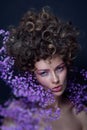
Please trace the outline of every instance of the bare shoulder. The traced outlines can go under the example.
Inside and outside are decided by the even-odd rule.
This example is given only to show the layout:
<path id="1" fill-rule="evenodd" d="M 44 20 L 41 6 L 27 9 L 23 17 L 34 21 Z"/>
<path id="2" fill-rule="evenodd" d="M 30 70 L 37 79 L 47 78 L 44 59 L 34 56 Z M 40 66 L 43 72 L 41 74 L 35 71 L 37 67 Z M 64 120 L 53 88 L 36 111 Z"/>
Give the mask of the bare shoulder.
<path id="1" fill-rule="evenodd" d="M 87 111 L 85 110 L 82 111 L 77 114 L 76 113 L 76 118 L 81 122 L 82 126 L 82 130 L 87 130 Z M 86 109 L 87 109 L 87 108 L 86 107 Z"/>

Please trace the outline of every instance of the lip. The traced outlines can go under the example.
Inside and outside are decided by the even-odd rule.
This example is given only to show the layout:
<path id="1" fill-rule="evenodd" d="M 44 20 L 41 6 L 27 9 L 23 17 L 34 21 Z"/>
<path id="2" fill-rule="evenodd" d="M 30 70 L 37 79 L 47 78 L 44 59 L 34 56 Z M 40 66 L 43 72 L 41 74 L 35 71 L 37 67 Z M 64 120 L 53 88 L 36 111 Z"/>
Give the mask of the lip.
<path id="1" fill-rule="evenodd" d="M 52 92 L 58 92 L 62 90 L 62 86 L 60 85 L 61 86 L 54 87 L 52 90 Z"/>

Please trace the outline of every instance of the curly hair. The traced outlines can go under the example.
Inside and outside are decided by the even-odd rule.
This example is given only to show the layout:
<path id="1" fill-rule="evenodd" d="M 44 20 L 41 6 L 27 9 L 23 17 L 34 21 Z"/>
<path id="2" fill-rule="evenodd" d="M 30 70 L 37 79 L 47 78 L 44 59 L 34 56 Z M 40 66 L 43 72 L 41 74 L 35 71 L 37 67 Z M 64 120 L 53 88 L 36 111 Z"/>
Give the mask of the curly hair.
<path id="1" fill-rule="evenodd" d="M 61 56 L 65 63 L 68 65 L 72 62 L 76 55 L 76 53 L 79 47 L 79 45 L 77 41 L 77 37 L 79 33 L 77 29 L 74 27 L 73 26 L 71 22 L 64 22 L 50 11 L 45 8 L 41 8 L 43 9 L 39 12 L 33 11 L 31 10 L 26 13 L 25 14 L 20 21 L 20 22 L 17 28 L 13 27 L 10 30 L 10 35 L 8 40 L 6 44 L 7 53 L 11 56 L 14 57 L 16 66 L 17 66 L 22 70 L 27 70 L 31 72 L 34 68 L 35 63 L 41 59 L 47 60 L 45 59 L 50 58 L 51 58 L 55 55 Z"/>

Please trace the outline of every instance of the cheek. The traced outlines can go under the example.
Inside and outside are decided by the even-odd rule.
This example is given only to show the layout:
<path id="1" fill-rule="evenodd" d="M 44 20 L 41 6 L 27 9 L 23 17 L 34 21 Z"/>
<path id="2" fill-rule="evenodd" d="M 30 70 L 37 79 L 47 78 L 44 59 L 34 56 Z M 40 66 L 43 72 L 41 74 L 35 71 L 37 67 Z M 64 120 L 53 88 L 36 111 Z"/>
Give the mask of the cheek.
<path id="1" fill-rule="evenodd" d="M 60 75 L 60 79 L 62 83 L 66 83 L 67 81 L 67 71 L 63 71 L 65 72 Z"/>
<path id="2" fill-rule="evenodd" d="M 37 79 L 40 84 L 44 87 L 48 88 L 48 87 L 50 83 L 50 82 L 49 78 L 47 78 L 36 76 Z"/>

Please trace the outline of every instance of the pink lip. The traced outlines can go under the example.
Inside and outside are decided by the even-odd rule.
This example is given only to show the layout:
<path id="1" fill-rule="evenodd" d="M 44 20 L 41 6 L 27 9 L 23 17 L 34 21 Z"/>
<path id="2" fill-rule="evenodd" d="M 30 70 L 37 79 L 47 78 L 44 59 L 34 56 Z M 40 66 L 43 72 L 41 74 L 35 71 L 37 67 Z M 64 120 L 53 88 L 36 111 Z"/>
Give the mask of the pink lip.
<path id="1" fill-rule="evenodd" d="M 53 87 L 52 92 L 57 92 L 61 91 L 62 87 L 63 86 L 59 86 L 54 88 Z"/>

